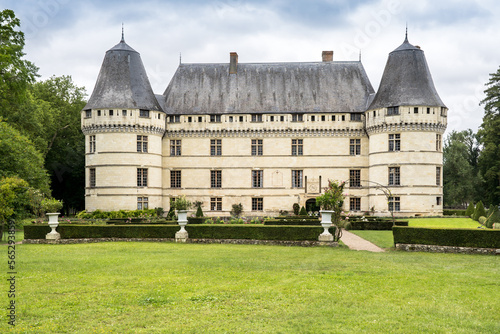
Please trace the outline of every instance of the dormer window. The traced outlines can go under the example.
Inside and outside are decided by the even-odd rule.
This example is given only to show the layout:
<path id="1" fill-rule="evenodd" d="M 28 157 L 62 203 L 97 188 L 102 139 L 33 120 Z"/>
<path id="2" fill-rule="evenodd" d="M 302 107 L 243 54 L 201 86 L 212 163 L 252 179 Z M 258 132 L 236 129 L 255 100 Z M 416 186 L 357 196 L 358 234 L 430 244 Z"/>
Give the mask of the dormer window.
<path id="1" fill-rule="evenodd" d="M 140 108 L 140 112 L 139 116 L 141 117 L 144 117 L 149 118 L 149 110 L 141 109 Z"/>
<path id="2" fill-rule="evenodd" d="M 262 122 L 262 115 L 260 114 L 252 114 L 251 117 L 251 122 Z"/>
<path id="3" fill-rule="evenodd" d="M 97 116 L 101 116 L 101 110 L 97 110 Z"/>
<path id="4" fill-rule="evenodd" d="M 109 116 L 113 116 L 113 110 L 109 110 Z"/>
<path id="5" fill-rule="evenodd" d="M 399 115 L 399 106 L 391 106 L 393 107 L 388 107 L 387 110 L 387 115 Z"/>
<path id="6" fill-rule="evenodd" d="M 127 116 L 127 110 L 122 110 L 122 116 Z"/>
<path id="7" fill-rule="evenodd" d="M 292 117 L 292 122 L 302 122 L 303 120 L 303 114 L 293 114 Z"/>
<path id="8" fill-rule="evenodd" d="M 357 113 L 351 113 L 350 115 L 350 119 L 351 121 L 355 121 L 360 122 L 361 120 L 361 114 Z"/>
<path id="9" fill-rule="evenodd" d="M 210 122 L 215 123 L 220 123 L 221 121 L 221 115 L 210 115 Z"/>
<path id="10" fill-rule="evenodd" d="M 91 118 L 92 115 L 91 110 L 85 110 L 85 118 Z"/>
<path id="11" fill-rule="evenodd" d="M 174 115 L 170 116 L 170 122 L 173 123 L 180 123 L 180 115 Z"/>

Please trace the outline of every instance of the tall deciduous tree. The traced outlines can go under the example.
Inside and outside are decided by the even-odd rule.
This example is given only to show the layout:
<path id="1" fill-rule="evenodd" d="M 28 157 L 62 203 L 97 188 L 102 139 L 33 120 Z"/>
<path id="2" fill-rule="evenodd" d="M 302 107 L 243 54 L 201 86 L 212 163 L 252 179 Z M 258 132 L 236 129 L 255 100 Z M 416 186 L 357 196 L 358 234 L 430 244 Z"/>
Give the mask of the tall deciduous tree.
<path id="1" fill-rule="evenodd" d="M 486 84 L 487 88 L 485 91 L 486 97 L 481 103 L 485 105 L 485 115 L 483 118 L 483 122 L 478 133 L 479 140 L 483 147 L 478 162 L 478 166 L 484 180 L 484 201 L 490 204 L 496 205 L 500 204 L 500 67 L 496 73 L 490 74 L 490 81 Z"/>

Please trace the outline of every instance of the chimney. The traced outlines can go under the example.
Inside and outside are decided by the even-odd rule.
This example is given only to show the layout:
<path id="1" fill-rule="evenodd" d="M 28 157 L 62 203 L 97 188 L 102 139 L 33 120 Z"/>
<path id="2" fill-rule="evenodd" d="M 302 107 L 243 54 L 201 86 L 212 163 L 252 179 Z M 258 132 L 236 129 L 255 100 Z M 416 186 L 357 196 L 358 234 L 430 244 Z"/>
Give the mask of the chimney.
<path id="1" fill-rule="evenodd" d="M 333 61 L 333 51 L 323 51 L 322 54 L 322 61 L 325 62 L 329 62 Z"/>
<path id="2" fill-rule="evenodd" d="M 230 61 L 229 74 L 235 74 L 237 73 L 238 55 L 236 52 L 230 52 Z"/>

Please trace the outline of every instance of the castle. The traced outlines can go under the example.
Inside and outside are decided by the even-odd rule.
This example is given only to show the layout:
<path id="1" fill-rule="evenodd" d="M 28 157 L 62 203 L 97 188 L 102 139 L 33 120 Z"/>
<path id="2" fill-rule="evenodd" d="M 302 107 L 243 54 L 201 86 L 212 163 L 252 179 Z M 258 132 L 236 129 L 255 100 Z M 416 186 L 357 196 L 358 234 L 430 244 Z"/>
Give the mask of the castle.
<path id="1" fill-rule="evenodd" d="M 447 122 L 447 109 L 437 93 L 423 51 L 409 43 L 407 36 L 402 44 L 389 54 L 379 89 L 375 92 L 360 61 L 333 61 L 333 51 L 323 51 L 321 62 L 255 63 L 239 63 L 237 54 L 231 51 L 228 63 L 212 64 L 205 63 L 187 64 L 181 63 L 163 94 L 154 94 L 139 54 L 125 42 L 123 36 L 119 44 L 107 51 L 93 92 L 81 115 L 81 123 L 86 142 L 86 211 L 136 209 L 161 207 L 168 211 L 171 200 L 183 195 L 192 201 L 202 201 L 205 215 L 228 216 L 233 204 L 242 203 L 245 216 L 275 216 L 282 210 L 291 211 L 294 203 L 313 209 L 316 197 L 320 195 L 329 180 L 347 180 L 345 209 L 357 215 L 370 210 L 378 215 L 442 215 L 442 138 Z"/>

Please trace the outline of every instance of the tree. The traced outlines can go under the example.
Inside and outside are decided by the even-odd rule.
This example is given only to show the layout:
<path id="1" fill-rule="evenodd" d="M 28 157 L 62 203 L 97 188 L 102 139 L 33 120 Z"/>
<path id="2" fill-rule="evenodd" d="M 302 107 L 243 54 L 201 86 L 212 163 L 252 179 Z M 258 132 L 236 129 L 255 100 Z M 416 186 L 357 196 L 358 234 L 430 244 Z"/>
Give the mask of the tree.
<path id="1" fill-rule="evenodd" d="M 33 188 L 38 189 L 46 195 L 50 195 L 49 178 L 44 166 L 44 161 L 42 156 L 35 148 L 31 141 L 5 122 L 0 120 L 0 177 L 10 177 L 17 176 L 25 181 Z"/>
<path id="2" fill-rule="evenodd" d="M 22 59 L 24 55 L 23 51 L 25 43 L 24 40 L 24 33 L 16 30 L 20 25 L 20 20 L 15 17 L 14 11 L 6 9 L 0 12 L 0 109 L 0 116 L 4 118 L 8 118 L 10 110 L 17 107 L 24 99 L 29 84 L 33 83 L 37 75 L 38 70 L 34 64 L 26 60 Z"/>
<path id="3" fill-rule="evenodd" d="M 232 210 L 230 212 L 231 216 L 237 218 L 239 218 L 241 214 L 243 211 L 243 206 L 240 202 L 239 204 L 233 204 L 232 206 Z"/>
<path id="4" fill-rule="evenodd" d="M 38 213 L 41 203 L 43 197 L 39 191 L 30 187 L 26 181 L 16 176 L 6 177 L 0 178 L 0 223 L 4 223 L 9 219 L 14 219 L 23 218 L 32 213 Z"/>
<path id="5" fill-rule="evenodd" d="M 484 193 L 484 201 L 491 204 L 496 205 L 500 204 L 500 67 L 496 73 L 490 74 L 490 81 L 486 84 L 487 88 L 485 91 L 486 98 L 480 102 L 485 105 L 485 113 L 482 124 L 478 133 L 479 140 L 483 147 L 478 160 L 479 169 L 484 181 L 483 189 Z"/>
<path id="6" fill-rule="evenodd" d="M 459 132 L 453 130 L 445 140 L 443 152 L 443 181 L 444 203 L 449 206 L 464 206 L 476 198 L 476 189 L 479 188 L 480 182 L 477 171 L 477 157 L 479 153 L 479 147 L 475 136 L 471 130 L 467 130 Z"/>

